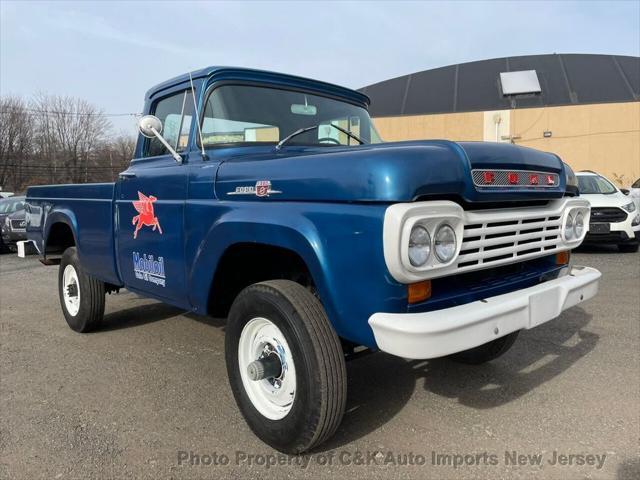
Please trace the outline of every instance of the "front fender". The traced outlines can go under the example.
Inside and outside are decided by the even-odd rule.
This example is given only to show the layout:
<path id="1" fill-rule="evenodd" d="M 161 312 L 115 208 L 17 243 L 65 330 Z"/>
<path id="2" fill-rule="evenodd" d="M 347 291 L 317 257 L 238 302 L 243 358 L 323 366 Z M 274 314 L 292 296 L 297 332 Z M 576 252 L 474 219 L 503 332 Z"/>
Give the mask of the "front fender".
<path id="1" fill-rule="evenodd" d="M 190 299 L 196 310 L 206 312 L 208 296 L 219 260 L 227 249 L 237 243 L 259 243 L 288 249 L 298 254 L 307 265 L 326 312 L 339 336 L 354 342 L 374 347 L 375 343 L 372 332 L 367 322 L 369 316 L 384 305 L 389 308 L 389 302 L 401 304 L 404 290 L 389 274 L 384 262 L 382 246 L 382 222 L 386 205 L 360 205 L 272 202 L 262 204 L 255 202 L 222 202 L 219 206 L 201 207 L 187 213 L 187 225 L 197 218 L 198 222 L 210 226 L 203 232 L 200 243 L 187 241 L 187 252 L 194 252 L 187 272 L 191 295 Z M 189 228 L 191 239 L 198 238 L 198 233 Z M 203 218 L 211 218 L 211 223 L 203 222 Z"/>

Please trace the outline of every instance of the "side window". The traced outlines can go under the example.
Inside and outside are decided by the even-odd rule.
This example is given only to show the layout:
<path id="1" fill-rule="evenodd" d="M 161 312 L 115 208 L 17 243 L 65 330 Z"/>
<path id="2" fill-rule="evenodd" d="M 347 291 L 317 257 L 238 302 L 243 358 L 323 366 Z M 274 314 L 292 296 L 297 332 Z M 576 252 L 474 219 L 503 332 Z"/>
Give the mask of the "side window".
<path id="1" fill-rule="evenodd" d="M 187 90 L 162 99 L 156 103 L 153 114 L 161 120 L 163 125 L 163 129 L 162 134 L 166 141 L 178 152 L 182 151 L 187 147 L 194 109 L 194 107 L 191 90 Z M 147 140 L 145 155 L 147 157 L 169 154 L 166 147 L 156 138 Z"/>

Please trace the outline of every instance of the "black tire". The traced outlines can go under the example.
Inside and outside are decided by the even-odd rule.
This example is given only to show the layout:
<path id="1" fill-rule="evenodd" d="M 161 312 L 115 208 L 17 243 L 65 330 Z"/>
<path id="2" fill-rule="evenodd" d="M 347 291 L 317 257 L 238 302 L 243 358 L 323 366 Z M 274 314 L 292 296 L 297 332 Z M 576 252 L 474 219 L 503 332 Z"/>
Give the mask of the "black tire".
<path id="1" fill-rule="evenodd" d="M 244 289 L 236 298 L 231 308 L 226 329 L 225 348 L 226 361 L 230 385 L 239 408 L 250 428 L 261 440 L 279 451 L 292 454 L 302 453 L 322 443 L 333 435 L 341 422 L 345 409 L 347 388 L 345 359 L 338 336 L 332 327 L 320 302 L 312 293 L 299 284 L 286 280 L 274 280 L 254 284 Z M 257 317 L 267 318 L 281 331 L 290 349 L 296 373 L 296 387 L 294 401 L 285 417 L 277 420 L 271 420 L 258 411 L 250 399 L 243 384 L 239 368 L 239 345 L 241 333 L 248 322 Z"/>
<path id="2" fill-rule="evenodd" d="M 623 253 L 634 253 L 638 252 L 639 248 L 639 243 L 634 243 L 636 244 L 619 244 L 618 247 L 619 251 Z"/>
<path id="3" fill-rule="evenodd" d="M 508 351 L 513 345 L 518 337 L 519 331 L 515 331 L 505 336 L 474 348 L 448 356 L 455 361 L 466 364 L 477 365 L 491 361 L 499 357 Z"/>
<path id="4" fill-rule="evenodd" d="M 84 333 L 94 330 L 100 323 L 104 315 L 105 301 L 105 287 L 104 283 L 86 274 L 81 265 L 77 253 L 76 247 L 68 247 L 63 254 L 60 265 L 58 279 L 58 283 L 59 297 L 63 313 L 68 324 L 71 329 L 77 332 Z M 64 288 L 68 288 L 63 283 L 64 272 L 67 266 L 71 266 L 75 269 L 78 281 L 79 297 L 79 309 L 74 316 L 68 309 L 64 297 Z"/>

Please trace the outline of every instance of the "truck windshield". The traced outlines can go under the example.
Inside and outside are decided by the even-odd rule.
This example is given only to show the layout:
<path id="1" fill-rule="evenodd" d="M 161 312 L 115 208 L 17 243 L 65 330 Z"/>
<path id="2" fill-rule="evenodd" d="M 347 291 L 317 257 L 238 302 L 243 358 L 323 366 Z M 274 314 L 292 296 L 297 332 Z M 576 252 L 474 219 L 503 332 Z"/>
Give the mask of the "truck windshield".
<path id="1" fill-rule="evenodd" d="M 354 137 L 358 137 L 365 143 L 380 143 L 381 140 L 372 122 L 366 109 L 343 101 L 302 92 L 263 87 L 236 85 L 229 85 L 216 88 L 207 99 L 202 126 L 203 143 L 206 147 L 219 144 L 260 142 L 276 144 L 298 130 L 318 125 L 318 127 L 299 134 L 287 141 L 287 145 L 340 146 L 357 146 L 361 144 Z"/>
<path id="2" fill-rule="evenodd" d="M 578 178 L 579 190 L 581 194 L 613 194 L 618 190 L 607 180 L 601 176 L 593 175 L 579 175 Z"/>

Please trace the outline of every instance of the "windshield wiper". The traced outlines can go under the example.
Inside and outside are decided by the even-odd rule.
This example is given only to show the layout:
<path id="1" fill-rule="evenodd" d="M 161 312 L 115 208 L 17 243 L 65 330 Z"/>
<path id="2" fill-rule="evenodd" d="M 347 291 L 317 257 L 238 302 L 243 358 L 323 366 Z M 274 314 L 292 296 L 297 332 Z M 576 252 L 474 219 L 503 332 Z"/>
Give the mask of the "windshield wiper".
<path id="1" fill-rule="evenodd" d="M 279 150 L 294 137 L 312 130 L 317 129 L 324 124 L 317 124 L 312 126 L 299 129 L 295 131 L 280 141 L 276 146 L 276 150 Z M 361 145 L 366 143 L 353 133 L 350 131 L 336 125 L 329 123 L 328 125 L 335 128 L 361 144 Z"/>

